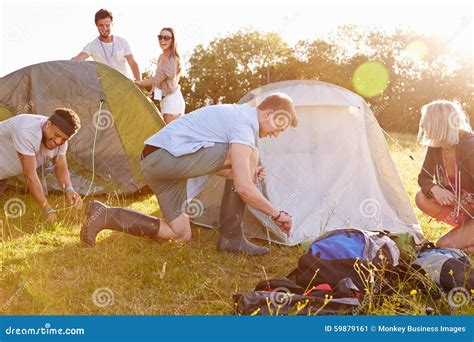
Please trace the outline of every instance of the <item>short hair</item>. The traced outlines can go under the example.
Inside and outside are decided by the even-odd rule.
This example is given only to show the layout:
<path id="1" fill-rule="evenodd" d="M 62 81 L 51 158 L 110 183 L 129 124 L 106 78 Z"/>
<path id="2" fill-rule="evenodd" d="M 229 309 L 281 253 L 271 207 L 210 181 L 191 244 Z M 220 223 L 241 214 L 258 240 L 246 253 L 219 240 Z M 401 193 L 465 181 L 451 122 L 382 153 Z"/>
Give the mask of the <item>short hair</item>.
<path id="1" fill-rule="evenodd" d="M 453 146 L 459 143 L 459 132 L 472 132 L 468 117 L 458 102 L 445 100 L 436 100 L 424 105 L 421 109 L 421 115 L 418 138 L 422 144 L 432 147 L 438 147 Z"/>
<path id="2" fill-rule="evenodd" d="M 59 108 L 55 109 L 54 114 L 58 115 L 64 120 L 76 131 L 80 130 L 81 124 L 80 119 L 77 113 L 73 110 L 69 108 Z"/>
<path id="3" fill-rule="evenodd" d="M 265 97 L 264 100 L 256 107 L 260 110 L 264 110 L 271 109 L 284 115 L 286 118 L 281 117 L 281 120 L 286 122 L 293 127 L 296 127 L 298 123 L 296 116 L 296 111 L 293 105 L 293 102 L 289 96 L 285 94 L 281 93 L 275 93 Z"/>
<path id="4" fill-rule="evenodd" d="M 95 13 L 95 23 L 97 26 L 97 22 L 102 19 L 109 18 L 110 18 L 111 21 L 113 21 L 113 17 L 112 12 L 107 10 L 108 9 L 100 9 L 99 11 Z"/>

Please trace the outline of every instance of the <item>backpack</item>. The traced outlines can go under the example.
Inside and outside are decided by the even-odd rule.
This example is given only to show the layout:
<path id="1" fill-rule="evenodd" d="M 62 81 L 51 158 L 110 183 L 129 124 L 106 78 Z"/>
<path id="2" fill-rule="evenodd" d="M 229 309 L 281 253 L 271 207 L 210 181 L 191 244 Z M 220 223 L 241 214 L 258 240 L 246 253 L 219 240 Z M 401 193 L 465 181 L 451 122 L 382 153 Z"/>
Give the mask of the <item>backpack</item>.
<path id="1" fill-rule="evenodd" d="M 428 277 L 437 285 L 442 289 L 447 292 L 457 287 L 463 287 L 468 290 L 474 289 L 474 272 L 470 261 L 467 255 L 462 250 L 451 248 L 437 248 L 431 243 L 421 247 L 420 251 L 412 263 L 412 267 L 417 270 L 422 274 Z"/>
<path id="2" fill-rule="evenodd" d="M 297 284 L 305 288 L 309 288 L 321 284 L 328 284 L 334 288 L 342 278 L 350 278 L 361 292 L 368 286 L 367 280 L 374 274 L 371 270 L 382 271 L 398 265 L 400 253 L 395 242 L 382 232 L 373 232 L 354 229 L 337 229 L 326 233 L 318 237 L 310 246 L 307 252 L 299 259 L 297 268 L 289 274 L 288 278 L 294 279 Z"/>
<path id="3" fill-rule="evenodd" d="M 353 283 L 350 279 L 342 279 L 334 289 L 324 285 L 312 291 L 305 291 L 305 289 L 294 282 L 286 278 L 274 278 L 276 279 L 264 280 L 256 285 L 255 290 L 251 292 L 234 294 L 233 298 L 236 314 L 241 315 L 327 315 L 353 314 L 360 311 L 360 302 Z"/>

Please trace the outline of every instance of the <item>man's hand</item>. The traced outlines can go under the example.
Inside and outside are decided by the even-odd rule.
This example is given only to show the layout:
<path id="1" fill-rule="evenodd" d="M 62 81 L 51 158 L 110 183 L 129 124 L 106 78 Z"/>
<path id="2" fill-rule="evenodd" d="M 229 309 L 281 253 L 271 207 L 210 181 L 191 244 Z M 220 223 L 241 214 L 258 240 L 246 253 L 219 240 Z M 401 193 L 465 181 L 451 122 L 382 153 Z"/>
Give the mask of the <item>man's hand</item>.
<path id="1" fill-rule="evenodd" d="M 68 199 L 70 204 L 74 206 L 77 210 L 81 209 L 83 205 L 83 201 L 81 197 L 76 191 L 72 190 L 66 193 L 66 195 Z"/>
<path id="2" fill-rule="evenodd" d="M 274 220 L 275 224 L 288 236 L 290 235 L 290 233 L 292 226 L 292 216 L 285 212 L 281 211 L 278 219 Z"/>
<path id="3" fill-rule="evenodd" d="M 55 212 L 51 212 L 47 214 L 45 214 L 46 218 L 45 217 L 45 222 L 50 223 L 57 221 L 57 216 Z"/>
<path id="4" fill-rule="evenodd" d="M 265 178 L 266 173 L 266 169 L 265 166 L 261 165 L 258 165 L 256 169 L 256 181 L 263 181 Z"/>

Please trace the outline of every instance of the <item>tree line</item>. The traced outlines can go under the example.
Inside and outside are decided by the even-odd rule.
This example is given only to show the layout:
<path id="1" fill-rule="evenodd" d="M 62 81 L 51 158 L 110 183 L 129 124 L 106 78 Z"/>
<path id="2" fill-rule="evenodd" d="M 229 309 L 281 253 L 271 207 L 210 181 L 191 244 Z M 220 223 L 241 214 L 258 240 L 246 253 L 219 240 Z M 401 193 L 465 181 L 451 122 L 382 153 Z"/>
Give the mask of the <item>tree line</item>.
<path id="1" fill-rule="evenodd" d="M 186 62 L 186 74 L 181 80 L 182 91 L 186 101 L 186 113 L 206 105 L 236 102 L 249 91 L 269 83 L 287 80 L 318 80 L 338 85 L 358 93 L 368 102 L 382 127 L 387 130 L 412 133 L 417 131 L 421 106 L 435 99 L 442 98 L 459 101 L 470 115 L 472 121 L 474 109 L 471 102 L 474 86 L 472 58 L 453 53 L 449 42 L 435 37 L 428 37 L 403 28 L 388 32 L 379 28 L 366 28 L 350 25 L 339 27 L 324 38 L 310 41 L 300 41 L 294 46 L 290 46 L 275 32 L 266 33 L 246 28 L 225 36 L 216 37 L 208 45 L 197 45 Z M 364 72 L 360 66 L 375 62 L 382 74 L 369 68 Z M 374 91 L 364 92 L 364 86 L 380 87 Z M 358 68 L 362 73 L 362 80 L 357 76 Z M 367 83 L 358 86 L 357 82 Z M 378 79 L 386 77 L 386 81 Z"/>

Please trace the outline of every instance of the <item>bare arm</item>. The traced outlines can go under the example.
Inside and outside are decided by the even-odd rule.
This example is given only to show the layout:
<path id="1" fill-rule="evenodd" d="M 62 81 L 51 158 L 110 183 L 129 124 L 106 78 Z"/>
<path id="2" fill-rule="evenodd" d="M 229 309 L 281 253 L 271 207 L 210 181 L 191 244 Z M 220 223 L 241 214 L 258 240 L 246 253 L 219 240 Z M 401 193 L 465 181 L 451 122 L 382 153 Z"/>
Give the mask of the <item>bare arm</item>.
<path id="1" fill-rule="evenodd" d="M 230 148 L 232 171 L 236 191 L 247 204 L 256 209 L 270 216 L 274 216 L 278 212 L 266 198 L 261 193 L 252 181 L 251 176 L 250 158 L 252 151 L 252 147 L 242 144 L 233 143 Z"/>
<path id="2" fill-rule="evenodd" d="M 148 88 L 152 87 L 152 83 L 153 84 L 151 79 L 148 79 L 144 80 L 136 81 L 135 83 L 138 87 L 147 88 Z"/>
<path id="3" fill-rule="evenodd" d="M 78 55 L 72 58 L 71 59 L 71 60 L 76 61 L 82 61 L 86 60 L 89 56 L 86 52 L 80 52 Z"/>
<path id="4" fill-rule="evenodd" d="M 62 189 L 66 189 L 68 187 L 72 186 L 68 169 L 66 156 L 64 155 L 59 155 L 56 159 L 56 161 L 54 169 L 55 175 L 58 182 L 58 183 Z"/>
<path id="5" fill-rule="evenodd" d="M 69 171 L 68 170 L 67 159 L 65 155 L 60 155 L 56 158 L 55 169 L 54 167 L 56 177 L 58 182 L 62 189 L 66 191 L 66 195 L 71 205 L 74 205 L 76 209 L 80 209 L 82 207 L 83 201 L 81 197 L 72 187 L 72 183 L 70 179 Z M 71 189 L 66 190 L 69 187 Z"/>
<path id="6" fill-rule="evenodd" d="M 139 69 L 138 63 L 135 60 L 133 56 L 133 54 L 132 54 L 125 56 L 125 57 L 132 71 L 135 80 L 140 81 L 141 79 L 141 75 Z"/>
<path id="7" fill-rule="evenodd" d="M 41 182 L 36 172 L 37 166 L 36 160 L 35 156 L 31 156 L 25 155 L 18 153 L 22 166 L 23 172 L 27 186 L 35 200 L 40 206 L 42 210 L 50 209 L 51 207 L 46 198 L 43 189 Z"/>

